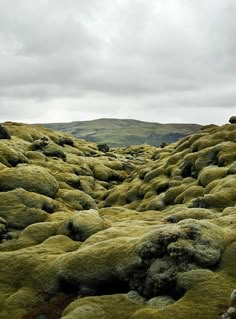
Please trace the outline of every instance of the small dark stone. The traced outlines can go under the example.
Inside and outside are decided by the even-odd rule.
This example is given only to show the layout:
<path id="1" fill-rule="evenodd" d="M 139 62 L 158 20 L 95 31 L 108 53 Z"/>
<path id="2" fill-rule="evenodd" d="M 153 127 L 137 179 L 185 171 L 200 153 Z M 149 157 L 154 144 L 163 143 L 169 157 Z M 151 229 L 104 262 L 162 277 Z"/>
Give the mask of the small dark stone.
<path id="1" fill-rule="evenodd" d="M 46 136 L 42 138 L 34 141 L 31 145 L 31 148 L 33 151 L 42 150 L 48 145 L 49 141 L 47 137 Z"/>
<path id="2" fill-rule="evenodd" d="M 73 148 L 74 144 L 74 143 L 72 139 L 68 137 L 69 138 L 65 137 L 60 137 L 59 142 L 58 140 L 58 145 L 62 146 L 67 145 L 72 146 Z"/>
<path id="3" fill-rule="evenodd" d="M 236 124 L 236 116 L 231 116 L 229 120 L 230 123 L 232 124 Z"/>
<path id="4" fill-rule="evenodd" d="M 162 142 L 160 146 L 162 148 L 166 147 L 168 144 L 166 142 Z"/>
<path id="5" fill-rule="evenodd" d="M 104 152 L 104 153 L 109 152 L 109 146 L 106 144 L 98 144 L 97 146 L 99 151 Z"/>
<path id="6" fill-rule="evenodd" d="M 4 218 L 0 217 L 0 224 L 2 224 L 6 226 L 7 227 L 8 227 L 8 223 L 7 222 Z"/>
<path id="7" fill-rule="evenodd" d="M 63 160 L 64 162 L 66 159 L 66 154 L 62 151 L 59 149 L 45 149 L 43 152 L 44 155 L 51 157 L 59 158 Z"/>
<path id="8" fill-rule="evenodd" d="M 11 139 L 11 137 L 10 133 L 7 128 L 3 126 L 0 124 L 0 139 Z"/>

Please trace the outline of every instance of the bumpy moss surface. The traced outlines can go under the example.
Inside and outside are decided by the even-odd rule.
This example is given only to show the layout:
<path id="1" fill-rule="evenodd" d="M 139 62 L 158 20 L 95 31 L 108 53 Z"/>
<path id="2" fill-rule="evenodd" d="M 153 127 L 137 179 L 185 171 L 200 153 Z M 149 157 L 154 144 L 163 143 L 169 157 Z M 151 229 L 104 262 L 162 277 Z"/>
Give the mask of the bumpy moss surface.
<path id="1" fill-rule="evenodd" d="M 236 258 L 236 125 L 212 126 L 203 127 L 201 131 L 163 148 L 157 148 L 147 145 L 115 149 L 103 154 L 95 143 L 88 143 L 61 132 L 55 132 L 44 127 L 7 122 L 3 124 L 11 138 L 0 140 L 0 318 L 13 319 L 91 319 L 95 318 L 114 319 L 164 319 L 169 318 L 184 319 L 218 319 L 228 309 L 230 292 L 236 287 L 235 263 Z"/>

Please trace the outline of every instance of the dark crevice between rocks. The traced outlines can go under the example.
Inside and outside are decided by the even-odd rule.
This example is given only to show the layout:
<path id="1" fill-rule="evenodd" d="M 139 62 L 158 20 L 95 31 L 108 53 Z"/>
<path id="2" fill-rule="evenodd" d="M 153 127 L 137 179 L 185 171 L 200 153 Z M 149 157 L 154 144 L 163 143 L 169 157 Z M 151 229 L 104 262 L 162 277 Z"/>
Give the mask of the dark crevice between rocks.
<path id="1" fill-rule="evenodd" d="M 78 298 L 79 294 L 79 284 L 75 281 L 69 281 L 62 278 L 59 278 L 58 290 L 55 294 L 51 294 L 43 292 L 41 294 L 43 301 L 42 303 L 34 307 L 25 315 L 20 319 L 57 319 L 61 318 L 62 313 L 67 306 L 72 302 Z"/>
<path id="2" fill-rule="evenodd" d="M 28 161 L 26 157 L 18 158 L 13 158 L 5 159 L 7 158 L 0 157 L 0 162 L 1 162 L 8 167 L 15 167 L 19 164 L 23 164 L 28 163 Z"/>
<path id="3" fill-rule="evenodd" d="M 50 157 L 62 159 L 65 163 L 66 160 L 66 154 L 60 150 L 46 150 L 46 148 L 43 152 L 44 155 Z"/>
<path id="4" fill-rule="evenodd" d="M 78 282 L 74 280 L 68 280 L 64 278 L 59 278 L 59 291 L 64 293 L 67 294 L 77 296 L 79 295 L 79 290 L 80 288 Z"/>
<path id="5" fill-rule="evenodd" d="M 138 197 L 138 199 L 143 200 L 145 195 L 144 193 L 139 192 Z"/>
<path id="6" fill-rule="evenodd" d="M 9 241 L 12 240 L 12 236 L 9 232 L 5 232 L 7 233 L 0 235 L 0 244 L 5 241 Z"/>
<path id="7" fill-rule="evenodd" d="M 77 180 L 66 181 L 67 184 L 73 188 L 80 190 L 84 191 L 83 190 L 83 188 L 81 184 L 81 182 L 79 179 Z"/>
<path id="8" fill-rule="evenodd" d="M 192 201 L 188 206 L 188 208 L 208 208 L 208 206 L 204 198 L 205 197 L 199 197 L 193 200 Z"/>
<path id="9" fill-rule="evenodd" d="M 191 164 L 185 164 L 183 168 L 182 167 L 182 171 L 181 176 L 184 178 L 190 177 L 195 178 L 197 178 L 197 174 L 198 175 L 193 165 Z"/>
<path id="10" fill-rule="evenodd" d="M 150 292 L 148 289 L 143 291 L 144 292 L 140 294 L 145 298 L 148 299 L 150 299 L 154 297 L 165 295 L 169 296 L 175 300 L 176 301 L 177 301 L 183 297 L 185 295 L 186 291 L 177 287 L 176 280 L 174 279 L 166 283 L 167 284 L 162 286 L 164 287 L 154 289 Z"/>
<path id="11" fill-rule="evenodd" d="M 121 294 L 125 294 L 129 292 L 130 290 L 130 288 L 127 282 L 121 281 L 116 278 L 114 278 L 114 279 L 107 282 L 101 282 L 97 288 L 97 292 L 96 295 L 104 295 Z"/>
<path id="12" fill-rule="evenodd" d="M 107 181 L 108 182 L 113 182 L 122 183 L 123 182 L 125 178 L 123 176 L 119 175 L 113 175 L 109 177 Z"/>
<path id="13" fill-rule="evenodd" d="M 162 184 L 158 185 L 158 186 L 156 190 L 156 194 L 158 195 L 168 190 L 169 188 L 169 184 Z"/>
<path id="14" fill-rule="evenodd" d="M 67 306 L 76 299 L 75 295 L 74 294 L 59 292 L 53 296 L 47 295 L 44 296 L 44 302 L 34 307 L 25 315 L 20 319 L 57 319 L 61 318 L 62 313 Z"/>
<path id="15" fill-rule="evenodd" d="M 68 236 L 70 238 L 75 241 L 82 241 L 82 239 L 81 235 L 78 230 L 74 227 L 73 223 L 74 222 L 70 220 L 67 224 Z"/>
<path id="16" fill-rule="evenodd" d="M 20 165 L 20 161 L 13 159 L 8 159 L 8 163 L 13 167 L 16 167 L 19 163 Z"/>
<path id="17" fill-rule="evenodd" d="M 56 143 L 59 145 L 63 147 L 65 146 L 63 145 L 68 145 L 74 147 L 74 141 L 70 138 L 64 137 L 60 137 L 59 141 Z"/>
<path id="18" fill-rule="evenodd" d="M 64 293 L 72 295 L 79 297 L 94 296 L 108 295 L 119 294 L 125 294 L 129 292 L 130 291 L 130 287 L 128 283 L 117 278 L 110 278 L 110 279 L 106 281 L 102 280 L 95 283 L 91 285 L 81 285 L 75 280 L 70 279 L 60 278 L 59 283 L 59 290 Z"/>
<path id="19" fill-rule="evenodd" d="M 89 210 L 93 208 L 91 206 L 90 203 L 83 203 L 83 209 L 85 210 Z"/>
<path id="20" fill-rule="evenodd" d="M 44 203 L 43 207 L 42 205 L 42 210 L 43 210 L 49 214 L 50 214 L 54 213 L 55 209 L 54 205 L 53 205 L 49 203 Z"/>

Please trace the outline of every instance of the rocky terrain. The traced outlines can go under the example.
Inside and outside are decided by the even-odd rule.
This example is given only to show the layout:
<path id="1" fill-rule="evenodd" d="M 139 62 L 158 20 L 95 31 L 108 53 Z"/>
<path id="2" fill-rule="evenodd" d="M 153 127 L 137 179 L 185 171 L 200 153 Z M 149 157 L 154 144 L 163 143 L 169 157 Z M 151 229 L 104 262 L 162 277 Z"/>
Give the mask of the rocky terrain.
<path id="1" fill-rule="evenodd" d="M 55 132 L 50 129 L 39 126 L 5 122 L 0 129 L 0 318 L 9 319 L 91 319 L 95 318 L 114 319 L 164 319 L 168 318 L 183 319 L 205 319 L 232 318 L 229 298 L 236 285 L 236 124 L 227 124 L 221 127 L 214 125 L 205 126 L 199 131 L 163 148 L 145 145 L 120 148 L 105 153 L 98 150 L 97 144 L 81 140 L 62 132 Z"/>
<path id="2" fill-rule="evenodd" d="M 168 144 L 174 142 L 187 135 L 198 132 L 201 127 L 200 125 L 194 124 L 177 124 L 173 123 L 169 124 L 154 123 L 128 119 L 120 119 L 106 118 L 104 119 L 100 119 L 88 121 L 77 121 L 66 123 L 54 123 L 42 124 L 45 126 L 52 129 L 66 132 L 72 134 L 73 136 L 97 143 L 105 143 L 112 147 L 121 147 L 134 145 L 138 145 L 146 143 L 155 146 L 159 146 L 163 143 Z"/>

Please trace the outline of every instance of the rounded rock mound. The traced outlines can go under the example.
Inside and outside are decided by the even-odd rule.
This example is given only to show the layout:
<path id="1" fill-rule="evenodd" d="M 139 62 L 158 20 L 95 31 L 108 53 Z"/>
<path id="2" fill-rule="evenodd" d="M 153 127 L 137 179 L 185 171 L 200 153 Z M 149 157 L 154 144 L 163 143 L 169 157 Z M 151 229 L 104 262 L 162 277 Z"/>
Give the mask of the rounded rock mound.
<path id="1" fill-rule="evenodd" d="M 50 197 L 54 197 L 56 194 L 59 188 L 58 182 L 56 180 L 46 169 L 32 165 L 21 166 L 14 168 L 9 168 L 5 169 L 0 172 L 0 190 L 1 192 L 13 190 L 17 188 L 22 188 L 28 191 L 38 193 Z"/>

